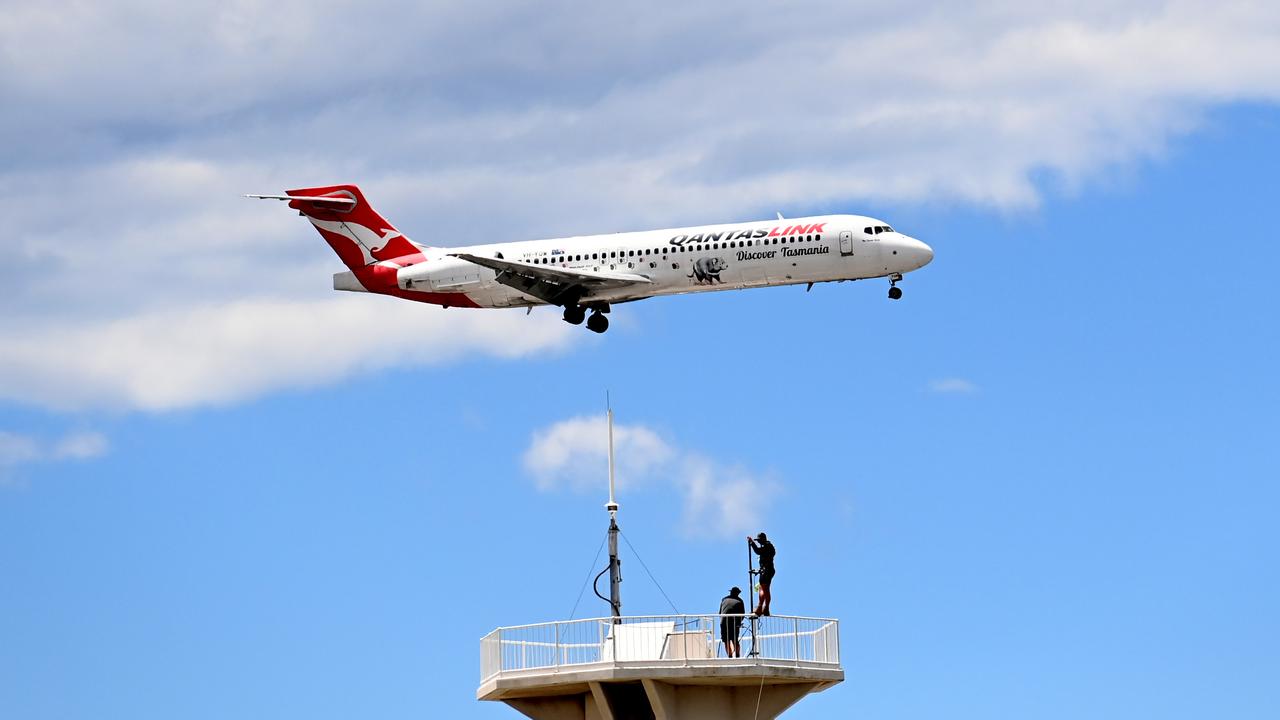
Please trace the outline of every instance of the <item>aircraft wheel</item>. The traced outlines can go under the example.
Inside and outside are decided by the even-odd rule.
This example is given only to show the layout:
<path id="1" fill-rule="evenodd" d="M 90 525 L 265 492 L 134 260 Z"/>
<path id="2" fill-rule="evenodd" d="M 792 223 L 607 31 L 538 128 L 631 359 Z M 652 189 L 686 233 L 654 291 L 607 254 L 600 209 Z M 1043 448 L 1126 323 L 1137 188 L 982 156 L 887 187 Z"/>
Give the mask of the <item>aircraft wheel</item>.
<path id="1" fill-rule="evenodd" d="M 902 298 L 902 290 L 895 286 L 889 289 L 888 294 L 888 298 L 895 300 Z"/>
<path id="2" fill-rule="evenodd" d="M 598 313 L 593 313 L 586 321 L 587 328 L 592 331 L 598 333 L 603 333 L 608 329 L 609 323 L 608 318 L 602 314 Z"/>
<path id="3" fill-rule="evenodd" d="M 582 323 L 586 317 L 586 313 L 585 309 L 577 305 L 565 306 L 563 317 L 564 321 L 574 325 L 578 325 Z"/>

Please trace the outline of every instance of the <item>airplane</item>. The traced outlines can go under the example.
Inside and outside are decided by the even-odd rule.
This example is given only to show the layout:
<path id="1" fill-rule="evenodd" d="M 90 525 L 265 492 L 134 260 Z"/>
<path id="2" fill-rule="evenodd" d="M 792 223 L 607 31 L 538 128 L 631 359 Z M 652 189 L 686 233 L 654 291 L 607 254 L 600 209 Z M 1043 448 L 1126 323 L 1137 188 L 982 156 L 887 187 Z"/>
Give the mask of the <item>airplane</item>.
<path id="1" fill-rule="evenodd" d="M 600 333 L 606 332 L 611 305 L 664 295 L 797 284 L 882 278 L 889 279 L 888 297 L 897 301 L 903 294 L 897 285 L 905 274 L 929 264 L 934 254 L 927 244 L 900 233 L 883 221 L 859 215 L 834 215 L 762 221 L 441 248 L 412 242 L 376 212 L 354 184 L 288 190 L 283 194 L 249 194 L 249 198 L 281 200 L 308 219 L 349 269 L 333 275 L 334 290 L 377 293 L 451 308 L 529 308 L 546 304 L 561 307 L 564 321 Z"/>

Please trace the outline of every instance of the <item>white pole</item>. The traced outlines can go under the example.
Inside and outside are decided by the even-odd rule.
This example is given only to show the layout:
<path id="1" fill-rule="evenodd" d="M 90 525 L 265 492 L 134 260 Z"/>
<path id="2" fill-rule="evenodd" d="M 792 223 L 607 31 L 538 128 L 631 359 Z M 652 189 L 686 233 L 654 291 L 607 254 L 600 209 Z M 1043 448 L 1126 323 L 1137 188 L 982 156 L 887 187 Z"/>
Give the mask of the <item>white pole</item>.
<path id="1" fill-rule="evenodd" d="M 615 467 L 613 433 L 613 414 L 610 406 L 607 410 L 608 430 L 608 459 L 609 481 L 609 499 L 607 507 L 611 514 L 616 513 L 617 507 L 615 500 Z"/>
<path id="2" fill-rule="evenodd" d="M 620 585 L 622 581 L 618 556 L 617 537 L 619 531 L 616 521 L 616 515 L 619 507 L 615 500 L 614 465 L 613 430 L 613 416 L 611 406 L 607 396 L 607 414 L 609 453 L 609 501 L 606 507 L 610 517 L 610 523 L 608 535 L 608 541 L 610 557 L 609 571 L 610 581 L 610 595 L 611 613 L 617 623 L 621 615 L 621 608 Z M 614 633 L 614 652 L 616 658 L 617 633 Z"/>

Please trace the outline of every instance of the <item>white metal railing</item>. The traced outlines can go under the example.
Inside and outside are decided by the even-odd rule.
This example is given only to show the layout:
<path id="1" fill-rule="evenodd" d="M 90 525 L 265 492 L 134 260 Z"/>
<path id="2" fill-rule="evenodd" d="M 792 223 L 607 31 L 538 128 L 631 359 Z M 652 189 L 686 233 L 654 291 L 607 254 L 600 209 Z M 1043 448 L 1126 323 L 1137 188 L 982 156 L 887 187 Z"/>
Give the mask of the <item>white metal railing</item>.
<path id="1" fill-rule="evenodd" d="M 803 664 L 839 665 L 838 620 L 787 616 L 754 617 L 738 615 L 667 615 L 588 619 L 499 628 L 481 639 L 481 677 L 483 682 L 505 672 L 550 671 L 596 664 L 642 663 L 646 665 L 687 665 L 761 661 Z M 722 635 L 736 633 L 740 648 L 740 658 L 727 658 Z"/>

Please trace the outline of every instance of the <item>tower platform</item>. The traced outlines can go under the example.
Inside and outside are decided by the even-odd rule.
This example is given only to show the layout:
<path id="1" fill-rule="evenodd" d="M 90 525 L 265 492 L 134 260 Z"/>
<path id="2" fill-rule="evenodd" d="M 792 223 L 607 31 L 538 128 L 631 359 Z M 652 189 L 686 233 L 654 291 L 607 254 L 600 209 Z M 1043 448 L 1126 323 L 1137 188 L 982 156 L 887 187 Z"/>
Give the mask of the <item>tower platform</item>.
<path id="1" fill-rule="evenodd" d="M 839 625 L 835 619 L 777 616 L 665 615 L 591 619 L 499 628 L 481 640 L 481 681 L 477 699 L 504 702 L 525 715 L 540 720 L 607 720 L 703 718 L 774 718 L 809 693 L 823 690 L 844 680 L 839 654 Z M 726 629 L 738 635 L 742 657 L 727 657 L 721 632 Z"/>

